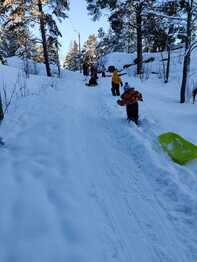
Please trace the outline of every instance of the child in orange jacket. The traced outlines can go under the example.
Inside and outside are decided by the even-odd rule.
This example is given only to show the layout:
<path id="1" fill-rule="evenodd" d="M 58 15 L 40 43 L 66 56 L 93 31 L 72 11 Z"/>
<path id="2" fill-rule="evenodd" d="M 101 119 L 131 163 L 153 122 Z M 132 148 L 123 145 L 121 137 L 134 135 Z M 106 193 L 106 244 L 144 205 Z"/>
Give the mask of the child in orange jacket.
<path id="1" fill-rule="evenodd" d="M 142 94 L 133 88 L 128 88 L 121 96 L 121 100 L 119 100 L 117 101 L 118 105 L 122 106 L 126 105 L 127 119 L 130 123 L 130 121 L 134 121 L 136 125 L 138 125 L 139 111 L 138 101 L 143 101 L 143 99 Z"/>

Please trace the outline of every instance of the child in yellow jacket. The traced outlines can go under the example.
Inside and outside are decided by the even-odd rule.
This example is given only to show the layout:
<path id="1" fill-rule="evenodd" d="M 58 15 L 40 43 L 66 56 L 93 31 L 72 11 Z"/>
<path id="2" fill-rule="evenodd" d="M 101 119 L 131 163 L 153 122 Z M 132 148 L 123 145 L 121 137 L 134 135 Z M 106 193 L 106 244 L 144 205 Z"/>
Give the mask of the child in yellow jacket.
<path id="1" fill-rule="evenodd" d="M 120 85 L 122 86 L 123 84 L 121 79 L 119 75 L 117 70 L 116 69 L 113 71 L 112 78 L 112 89 L 111 87 L 112 95 L 115 96 L 120 96 Z"/>

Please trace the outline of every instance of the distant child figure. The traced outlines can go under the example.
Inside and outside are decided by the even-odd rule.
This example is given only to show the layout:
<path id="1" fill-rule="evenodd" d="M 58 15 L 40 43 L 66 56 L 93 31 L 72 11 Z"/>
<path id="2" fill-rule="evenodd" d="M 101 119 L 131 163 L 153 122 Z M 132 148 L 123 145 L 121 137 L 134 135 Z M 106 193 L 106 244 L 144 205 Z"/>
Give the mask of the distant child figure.
<path id="1" fill-rule="evenodd" d="M 87 85 L 90 86 L 96 86 L 97 84 L 97 79 L 95 74 L 92 74 Z"/>
<path id="2" fill-rule="evenodd" d="M 118 73 L 118 72 L 116 68 L 113 72 L 112 77 L 112 89 L 111 87 L 112 95 L 115 96 L 120 96 L 120 85 L 122 86 L 123 84 L 121 79 Z"/>
<path id="3" fill-rule="evenodd" d="M 119 100 L 117 101 L 118 105 L 123 106 L 125 106 L 126 104 L 127 119 L 130 123 L 130 121 L 134 121 L 136 125 L 138 125 L 139 111 L 138 101 L 143 101 L 143 99 L 142 94 L 133 88 L 128 88 L 121 96 L 121 100 Z"/>
<path id="4" fill-rule="evenodd" d="M 104 65 L 103 64 L 101 69 L 102 77 L 106 77 L 106 72 L 105 74 L 106 70 L 106 69 Z"/>
<path id="5" fill-rule="evenodd" d="M 96 86 L 97 84 L 97 78 L 98 80 L 97 71 L 97 67 L 94 65 L 92 65 L 91 68 L 91 76 L 88 84 L 86 85 L 91 86 Z"/>
<path id="6" fill-rule="evenodd" d="M 90 69 L 91 73 L 91 77 L 93 77 L 97 79 L 98 79 L 97 70 L 97 65 L 96 64 L 92 64 Z"/>
<path id="7" fill-rule="evenodd" d="M 89 74 L 89 66 L 87 62 L 85 61 L 83 64 L 83 74 L 85 78 L 85 82 L 88 78 Z"/>

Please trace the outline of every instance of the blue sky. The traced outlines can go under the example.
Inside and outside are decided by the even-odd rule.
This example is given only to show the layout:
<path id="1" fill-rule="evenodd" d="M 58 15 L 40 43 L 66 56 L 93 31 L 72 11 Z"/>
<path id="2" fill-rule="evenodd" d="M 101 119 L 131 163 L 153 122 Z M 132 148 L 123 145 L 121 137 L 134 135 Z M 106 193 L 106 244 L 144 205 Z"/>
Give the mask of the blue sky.
<path id="1" fill-rule="evenodd" d="M 60 25 L 60 29 L 62 34 L 62 38 L 60 41 L 62 45 L 60 54 L 61 60 L 61 62 L 64 58 L 71 42 L 73 40 L 77 40 L 77 32 L 80 32 L 81 36 L 81 40 L 82 44 L 83 44 L 90 34 L 96 33 L 97 34 L 98 29 L 102 26 L 107 29 L 107 19 L 106 17 L 102 17 L 99 21 L 95 22 L 91 21 L 91 16 L 88 15 L 88 11 L 86 9 L 86 1 L 84 0 L 71 0 L 70 5 L 69 18 L 63 21 L 64 22 Z"/>

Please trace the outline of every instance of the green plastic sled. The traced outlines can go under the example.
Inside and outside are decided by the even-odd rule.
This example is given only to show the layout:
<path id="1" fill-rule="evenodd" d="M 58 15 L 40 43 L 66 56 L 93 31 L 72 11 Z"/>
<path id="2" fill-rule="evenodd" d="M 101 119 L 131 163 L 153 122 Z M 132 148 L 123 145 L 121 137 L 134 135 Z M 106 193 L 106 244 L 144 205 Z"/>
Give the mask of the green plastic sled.
<path id="1" fill-rule="evenodd" d="M 197 146 L 188 141 L 179 135 L 175 133 L 171 132 L 167 132 L 169 133 L 164 133 L 159 136 L 158 138 L 159 142 L 163 148 L 165 152 L 167 152 L 171 159 L 177 163 L 183 165 L 192 160 L 196 158 L 197 158 Z"/>

